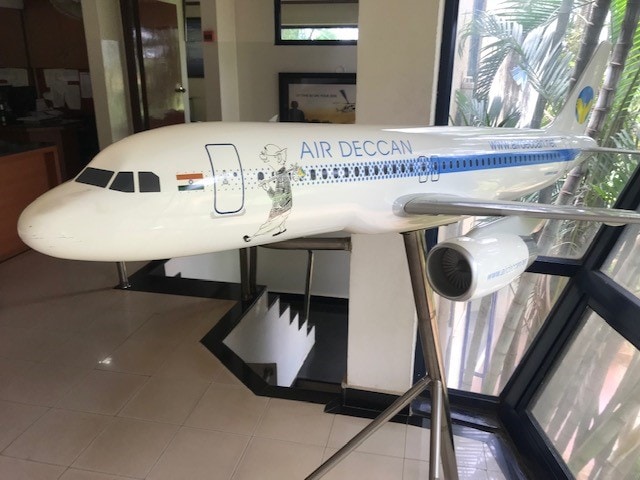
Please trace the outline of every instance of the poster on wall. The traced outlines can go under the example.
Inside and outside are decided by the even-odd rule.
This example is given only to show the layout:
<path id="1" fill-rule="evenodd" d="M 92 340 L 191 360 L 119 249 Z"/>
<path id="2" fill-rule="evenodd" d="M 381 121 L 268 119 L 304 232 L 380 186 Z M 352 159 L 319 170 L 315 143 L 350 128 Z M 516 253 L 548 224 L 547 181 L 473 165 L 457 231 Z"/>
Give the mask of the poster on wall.
<path id="1" fill-rule="evenodd" d="M 280 99 L 279 114 L 279 121 L 286 122 L 330 123 L 343 124 L 355 123 L 356 103 L 356 74 L 288 73 L 279 73 L 279 95 Z"/>

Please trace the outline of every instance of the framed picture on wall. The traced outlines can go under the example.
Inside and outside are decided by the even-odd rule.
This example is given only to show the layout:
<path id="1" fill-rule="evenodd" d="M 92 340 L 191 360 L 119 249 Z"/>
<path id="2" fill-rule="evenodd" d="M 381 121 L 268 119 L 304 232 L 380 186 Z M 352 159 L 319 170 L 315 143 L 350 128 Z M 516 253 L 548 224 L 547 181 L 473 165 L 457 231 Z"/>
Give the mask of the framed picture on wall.
<path id="1" fill-rule="evenodd" d="M 356 74 L 342 73 L 327 74 L 323 73 L 279 73 L 279 121 L 286 122 L 331 123 L 342 124 L 355 123 L 356 101 Z"/>

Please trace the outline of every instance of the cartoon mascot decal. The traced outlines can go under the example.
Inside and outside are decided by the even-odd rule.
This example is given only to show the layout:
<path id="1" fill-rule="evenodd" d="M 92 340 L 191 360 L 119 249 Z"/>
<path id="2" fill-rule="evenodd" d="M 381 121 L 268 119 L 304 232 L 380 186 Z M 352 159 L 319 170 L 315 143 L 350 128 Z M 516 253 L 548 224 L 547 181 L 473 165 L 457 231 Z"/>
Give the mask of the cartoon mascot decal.
<path id="1" fill-rule="evenodd" d="M 304 172 L 296 164 L 286 169 L 287 155 L 287 149 L 271 144 L 267 144 L 259 154 L 260 159 L 268 165 L 273 171 L 273 175 L 260 181 L 259 186 L 263 188 L 271 200 L 272 204 L 268 219 L 259 228 L 252 236 L 246 235 L 243 238 L 245 242 L 249 242 L 256 237 L 270 233 L 274 236 L 280 235 L 286 231 L 286 221 L 291 211 L 293 205 L 293 201 L 291 185 L 291 178 L 297 179 L 304 176 Z M 296 175 L 290 175 L 293 171 Z"/>

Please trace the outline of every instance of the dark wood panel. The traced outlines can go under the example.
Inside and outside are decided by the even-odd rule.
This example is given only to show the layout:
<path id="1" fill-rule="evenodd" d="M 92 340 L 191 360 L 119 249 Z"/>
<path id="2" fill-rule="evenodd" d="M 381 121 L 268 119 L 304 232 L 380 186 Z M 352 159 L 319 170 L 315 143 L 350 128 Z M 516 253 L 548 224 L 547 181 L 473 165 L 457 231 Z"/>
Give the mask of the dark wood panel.
<path id="1" fill-rule="evenodd" d="M 28 59 L 26 47 L 24 41 L 24 34 L 21 15 L 21 10 L 8 8 L 0 8 L 0 68 L 10 67 L 17 68 L 28 68 Z"/>
<path id="2" fill-rule="evenodd" d="M 81 18 L 75 18 L 61 13 L 53 7 L 48 0 L 24 0 L 24 19 L 28 50 L 33 68 L 58 68 L 89 69 L 83 22 Z"/>
<path id="3" fill-rule="evenodd" d="M 46 147 L 25 152 L 0 156 L 0 190 L 2 194 L 0 198 L 0 262 L 27 249 L 18 236 L 17 231 L 17 222 L 21 211 L 40 195 L 61 182 L 56 147 Z"/>

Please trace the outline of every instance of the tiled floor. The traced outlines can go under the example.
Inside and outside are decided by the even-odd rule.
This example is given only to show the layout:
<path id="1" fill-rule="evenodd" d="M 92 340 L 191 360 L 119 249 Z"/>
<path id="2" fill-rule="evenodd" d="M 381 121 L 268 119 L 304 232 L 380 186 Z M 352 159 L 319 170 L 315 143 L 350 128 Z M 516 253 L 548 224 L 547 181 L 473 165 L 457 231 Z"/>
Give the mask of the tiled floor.
<path id="1" fill-rule="evenodd" d="M 323 413 L 323 406 L 255 396 L 230 374 L 198 341 L 233 303 L 228 301 L 113 290 L 117 277 L 113 264 L 61 261 L 30 252 L 0 264 L 0 479 L 23 480 L 106 480 L 129 479 L 171 480 L 275 480 L 302 479 L 366 424 L 366 420 Z M 409 480 L 427 478 L 428 431 L 410 426 L 389 423 L 328 475 L 327 479 Z M 460 474 L 463 479 L 504 479 L 484 443 L 456 437 Z"/>

